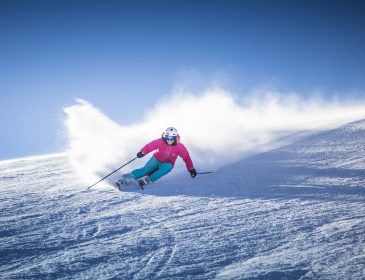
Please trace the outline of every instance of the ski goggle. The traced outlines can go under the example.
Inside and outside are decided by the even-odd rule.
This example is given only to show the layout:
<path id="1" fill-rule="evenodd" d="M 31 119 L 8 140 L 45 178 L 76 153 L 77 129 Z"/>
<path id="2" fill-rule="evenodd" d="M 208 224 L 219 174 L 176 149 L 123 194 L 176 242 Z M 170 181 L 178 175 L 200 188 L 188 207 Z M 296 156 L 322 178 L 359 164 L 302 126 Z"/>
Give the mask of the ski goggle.
<path id="1" fill-rule="evenodd" d="M 175 140 L 178 138 L 175 136 L 165 136 L 165 139 L 168 140 Z"/>

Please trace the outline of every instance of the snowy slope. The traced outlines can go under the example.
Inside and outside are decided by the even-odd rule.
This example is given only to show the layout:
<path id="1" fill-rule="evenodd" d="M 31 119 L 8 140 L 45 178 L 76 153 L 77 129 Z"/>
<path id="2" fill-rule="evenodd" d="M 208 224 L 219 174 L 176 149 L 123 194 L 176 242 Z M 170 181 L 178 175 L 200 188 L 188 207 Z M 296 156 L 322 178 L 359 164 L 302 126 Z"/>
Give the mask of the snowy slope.
<path id="1" fill-rule="evenodd" d="M 43 157 L 0 162 L 0 279 L 365 279 L 365 205 L 364 200 L 365 160 L 365 120 L 333 130 L 311 136 L 296 143 L 273 151 L 257 155 L 221 169 L 212 175 L 201 175 L 194 179 L 189 178 L 187 174 L 174 174 L 142 191 L 132 187 L 124 192 L 118 192 L 109 186 L 98 186 L 87 191 L 69 167 L 64 155 L 52 155 Z"/>

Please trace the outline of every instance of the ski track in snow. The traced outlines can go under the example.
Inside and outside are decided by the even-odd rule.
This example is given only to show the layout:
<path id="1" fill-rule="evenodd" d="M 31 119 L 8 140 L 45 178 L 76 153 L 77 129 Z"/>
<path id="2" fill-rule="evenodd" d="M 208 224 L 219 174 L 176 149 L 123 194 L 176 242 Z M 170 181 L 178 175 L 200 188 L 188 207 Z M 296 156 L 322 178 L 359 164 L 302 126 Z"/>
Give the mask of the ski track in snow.
<path id="1" fill-rule="evenodd" d="M 87 192 L 68 165 L 63 155 L 0 162 L 0 279 L 365 279 L 365 206 L 364 201 L 365 159 L 365 133 L 364 122 L 359 122 L 331 131 L 312 136 L 289 146 L 255 156 L 219 170 L 214 174 L 191 179 L 186 175 L 173 175 L 157 184 L 147 186 L 144 192 L 133 186 L 123 192 L 118 192 L 110 186 L 97 186 Z"/>

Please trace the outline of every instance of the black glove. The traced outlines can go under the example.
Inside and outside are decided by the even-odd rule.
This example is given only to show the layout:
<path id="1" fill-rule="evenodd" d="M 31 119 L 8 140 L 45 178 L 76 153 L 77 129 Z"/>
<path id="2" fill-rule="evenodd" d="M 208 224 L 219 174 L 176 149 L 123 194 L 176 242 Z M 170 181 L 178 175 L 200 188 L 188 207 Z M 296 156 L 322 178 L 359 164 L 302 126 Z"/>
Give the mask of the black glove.
<path id="1" fill-rule="evenodd" d="M 195 169 L 191 169 L 193 170 L 189 170 L 191 177 L 193 178 L 197 176 L 197 173 Z"/>
<path id="2" fill-rule="evenodd" d="M 144 157 L 146 155 L 144 153 L 140 151 L 140 152 L 137 153 L 137 157 L 140 158 Z"/>

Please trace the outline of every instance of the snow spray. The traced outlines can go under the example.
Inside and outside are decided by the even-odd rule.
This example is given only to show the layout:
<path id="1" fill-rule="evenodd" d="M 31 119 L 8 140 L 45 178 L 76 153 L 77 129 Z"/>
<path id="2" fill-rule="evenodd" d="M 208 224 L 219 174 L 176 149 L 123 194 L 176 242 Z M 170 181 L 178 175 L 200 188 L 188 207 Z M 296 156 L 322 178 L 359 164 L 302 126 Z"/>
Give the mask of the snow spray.
<path id="1" fill-rule="evenodd" d="M 159 138 L 166 127 L 173 126 L 177 128 L 181 137 L 181 141 L 188 149 L 197 170 L 216 170 L 221 167 L 253 154 L 269 150 L 298 139 L 286 136 L 305 131 L 310 132 L 337 127 L 349 122 L 365 118 L 365 105 L 358 102 L 358 104 L 344 104 L 335 100 L 327 101 L 316 97 L 304 99 L 295 94 L 282 94 L 268 90 L 252 92 L 240 99 L 234 97 L 232 93 L 220 88 L 213 88 L 197 94 L 181 90 L 161 100 L 146 112 L 142 121 L 131 125 L 123 125 L 114 121 L 99 109 L 85 100 L 78 99 L 75 104 L 64 109 L 66 116 L 64 125 L 68 139 L 68 151 L 70 162 L 79 175 L 87 182 L 99 179 L 108 172 L 133 156 L 146 144 L 152 140 Z M 136 161 L 127 167 L 125 171 L 142 165 L 143 161 Z M 175 166 L 181 169 L 181 161 Z"/>

